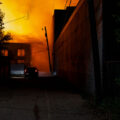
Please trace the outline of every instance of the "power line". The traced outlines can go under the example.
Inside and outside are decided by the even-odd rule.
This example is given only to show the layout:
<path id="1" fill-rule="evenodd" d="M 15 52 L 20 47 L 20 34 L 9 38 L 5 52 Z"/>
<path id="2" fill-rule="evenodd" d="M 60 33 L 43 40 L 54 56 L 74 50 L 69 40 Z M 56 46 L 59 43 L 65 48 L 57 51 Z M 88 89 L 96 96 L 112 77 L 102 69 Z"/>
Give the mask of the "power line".
<path id="1" fill-rule="evenodd" d="M 66 8 L 68 1 L 69 0 L 66 0 L 65 7 L 63 8 Z M 72 2 L 72 0 L 70 0 L 69 4 L 69 8 Z"/>
<path id="2" fill-rule="evenodd" d="M 68 1 L 69 0 L 66 0 L 65 7 L 63 8 L 66 8 Z"/>
<path id="3" fill-rule="evenodd" d="M 70 0 L 69 6 L 69 8 L 72 2 L 72 0 Z"/>
<path id="4" fill-rule="evenodd" d="M 24 16 L 19 18 L 13 19 L 4 23 L 5 24 L 12 23 L 10 22 L 18 21 L 22 19 L 27 18 L 28 20 L 29 16 L 29 13 L 27 13 L 27 16 Z"/>
<path id="5" fill-rule="evenodd" d="M 24 17 L 22 17 L 15 19 L 8 21 L 3 24 L 6 24 L 12 22 L 17 21 L 26 17 L 25 15 Z"/>

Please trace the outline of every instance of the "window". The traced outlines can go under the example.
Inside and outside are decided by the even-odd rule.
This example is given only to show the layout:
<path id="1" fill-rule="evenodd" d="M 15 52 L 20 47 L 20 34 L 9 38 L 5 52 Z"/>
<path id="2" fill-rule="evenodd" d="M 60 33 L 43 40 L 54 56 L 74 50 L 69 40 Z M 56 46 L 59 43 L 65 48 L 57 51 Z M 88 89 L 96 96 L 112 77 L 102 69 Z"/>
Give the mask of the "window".
<path id="1" fill-rule="evenodd" d="M 23 49 L 18 49 L 17 55 L 20 56 L 25 56 L 25 50 Z"/>
<path id="2" fill-rule="evenodd" d="M 8 50 L 7 49 L 3 49 L 2 51 L 1 49 L 2 56 L 8 56 Z"/>

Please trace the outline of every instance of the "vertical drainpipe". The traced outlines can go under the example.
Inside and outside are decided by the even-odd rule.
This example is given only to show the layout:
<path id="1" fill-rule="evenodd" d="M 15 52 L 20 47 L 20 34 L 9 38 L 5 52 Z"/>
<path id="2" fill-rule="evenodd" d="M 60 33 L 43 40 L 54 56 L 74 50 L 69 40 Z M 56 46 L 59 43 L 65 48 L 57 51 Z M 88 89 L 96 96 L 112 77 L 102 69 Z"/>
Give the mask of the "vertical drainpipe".
<path id="1" fill-rule="evenodd" d="M 99 102 L 101 98 L 101 76 L 100 67 L 100 63 L 99 48 L 97 35 L 96 22 L 95 13 L 94 4 L 94 0 L 87 0 L 88 4 L 89 16 L 90 24 L 91 38 L 92 45 L 93 59 L 94 70 L 95 80 L 96 97 L 96 102 Z"/>

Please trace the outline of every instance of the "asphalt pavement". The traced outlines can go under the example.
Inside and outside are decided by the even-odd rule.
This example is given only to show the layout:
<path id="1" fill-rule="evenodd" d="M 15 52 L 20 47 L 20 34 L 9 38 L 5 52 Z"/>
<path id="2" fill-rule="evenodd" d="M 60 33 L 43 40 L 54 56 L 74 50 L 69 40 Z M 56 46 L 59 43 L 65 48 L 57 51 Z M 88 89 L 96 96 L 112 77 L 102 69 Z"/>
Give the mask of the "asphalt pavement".
<path id="1" fill-rule="evenodd" d="M 98 116 L 94 115 L 93 111 L 94 110 L 89 107 L 88 106 L 86 100 L 85 100 L 81 97 L 79 92 L 75 89 L 74 90 L 72 85 L 68 84 L 68 82 L 56 77 L 52 77 L 51 76 L 47 77 L 41 77 L 35 80 L 34 79 L 30 80 L 26 79 L 19 79 L 9 80 L 9 82 L 5 84 L 0 86 L 0 120 L 100 120 Z"/>

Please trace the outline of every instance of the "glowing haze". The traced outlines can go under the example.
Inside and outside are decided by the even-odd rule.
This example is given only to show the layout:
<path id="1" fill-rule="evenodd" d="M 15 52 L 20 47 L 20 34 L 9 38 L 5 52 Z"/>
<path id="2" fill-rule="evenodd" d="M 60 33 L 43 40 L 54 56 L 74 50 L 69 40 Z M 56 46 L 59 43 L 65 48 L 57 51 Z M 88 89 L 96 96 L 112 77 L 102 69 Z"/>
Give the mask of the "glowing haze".
<path id="1" fill-rule="evenodd" d="M 5 14 L 4 22 L 5 24 L 5 30 L 11 32 L 13 35 L 13 42 L 28 42 L 32 43 L 34 42 L 38 42 L 42 41 L 44 44 L 45 40 L 44 31 L 42 31 L 42 27 L 46 26 L 47 28 L 48 34 L 48 38 L 51 38 L 51 35 L 50 35 L 52 27 L 52 18 L 54 11 L 54 9 L 64 9 L 66 1 L 66 0 L 28 0 L 0 0 L 3 4 L 0 5 L 0 7 Z M 72 0 L 71 5 L 74 6 L 78 3 L 79 0 Z M 46 62 L 48 63 L 47 55 L 46 54 L 46 58 L 41 56 L 42 61 L 46 59 L 47 59 Z M 51 47 L 52 45 L 52 40 L 49 40 L 49 43 Z M 70 0 L 68 0 L 68 4 L 66 5 L 69 5 Z M 48 70 L 47 66 L 46 69 Z M 44 69 L 43 71 L 45 71 Z"/>

